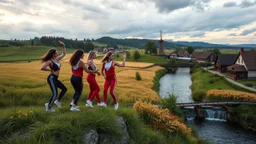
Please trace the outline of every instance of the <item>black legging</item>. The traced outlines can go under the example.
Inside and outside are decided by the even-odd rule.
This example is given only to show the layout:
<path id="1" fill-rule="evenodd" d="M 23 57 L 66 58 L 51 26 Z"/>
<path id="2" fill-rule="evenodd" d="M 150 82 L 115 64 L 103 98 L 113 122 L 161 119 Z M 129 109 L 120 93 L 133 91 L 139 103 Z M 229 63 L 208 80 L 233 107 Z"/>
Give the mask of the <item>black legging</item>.
<path id="1" fill-rule="evenodd" d="M 60 81 L 58 80 L 58 76 L 51 74 L 50 74 L 47 79 L 47 81 L 50 87 L 52 92 L 52 96 L 48 104 L 49 107 L 53 107 L 52 106 L 58 94 L 58 92 L 57 88 L 60 88 L 61 89 L 61 93 L 59 95 L 58 100 L 61 100 L 65 93 L 66 93 L 67 89 L 64 84 Z"/>
<path id="2" fill-rule="evenodd" d="M 71 80 L 71 83 L 75 91 L 74 96 L 73 94 L 74 104 L 77 105 L 77 103 L 82 93 L 83 87 L 82 77 L 78 76 L 73 76 L 73 74 L 70 80 Z"/>

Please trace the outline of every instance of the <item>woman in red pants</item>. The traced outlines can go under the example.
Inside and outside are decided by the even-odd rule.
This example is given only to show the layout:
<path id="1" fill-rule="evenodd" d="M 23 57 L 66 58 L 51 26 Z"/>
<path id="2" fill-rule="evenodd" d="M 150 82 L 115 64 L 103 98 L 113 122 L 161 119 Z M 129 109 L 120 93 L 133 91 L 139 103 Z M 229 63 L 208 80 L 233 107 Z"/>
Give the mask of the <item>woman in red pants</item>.
<path id="1" fill-rule="evenodd" d="M 110 95 L 112 96 L 114 103 L 114 109 L 117 110 L 119 105 L 117 101 L 116 95 L 114 94 L 114 90 L 117 82 L 116 77 L 115 70 L 115 66 L 122 67 L 126 66 L 125 65 L 126 55 L 125 51 L 122 56 L 123 56 L 123 62 L 121 64 L 113 61 L 114 57 L 114 54 L 111 52 L 107 52 L 102 60 L 102 67 L 101 72 L 105 79 L 104 87 L 103 100 L 105 102 L 101 105 L 105 107 L 107 106 L 107 93 L 110 86 Z"/>
<path id="2" fill-rule="evenodd" d="M 100 73 L 98 71 L 95 73 L 90 73 L 88 74 L 86 79 L 89 84 L 90 88 L 90 92 L 88 98 L 89 99 L 85 102 L 87 103 L 86 106 L 88 106 L 93 107 L 92 102 L 95 97 L 96 97 L 98 104 L 98 106 L 102 106 L 101 102 L 100 101 L 99 93 L 100 89 L 98 83 L 97 83 L 95 78 L 96 74 L 99 76 L 100 76 Z M 96 53 L 95 51 L 91 51 L 88 53 L 87 60 L 88 70 L 95 71 L 96 71 L 97 66 L 95 62 L 94 61 L 95 57 L 96 59 Z"/>

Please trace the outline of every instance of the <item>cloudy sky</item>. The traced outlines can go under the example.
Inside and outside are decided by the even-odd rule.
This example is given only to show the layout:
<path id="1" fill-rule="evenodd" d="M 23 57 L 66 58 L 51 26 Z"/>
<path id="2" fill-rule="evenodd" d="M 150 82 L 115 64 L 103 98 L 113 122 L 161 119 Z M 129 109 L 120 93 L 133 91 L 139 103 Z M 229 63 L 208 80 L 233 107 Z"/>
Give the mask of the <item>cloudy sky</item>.
<path id="1" fill-rule="evenodd" d="M 247 43 L 252 43 L 256 44 L 256 0 L 0 0 L 0 39 L 26 39 L 44 36 L 61 36 L 67 38 L 77 39 L 92 38 L 96 39 L 105 36 L 110 36 L 116 38 L 148 38 L 152 39 L 159 38 L 159 30 L 163 30 L 163 37 L 165 40 L 184 41 L 200 41 L 223 44 L 226 43 L 232 44 Z"/>

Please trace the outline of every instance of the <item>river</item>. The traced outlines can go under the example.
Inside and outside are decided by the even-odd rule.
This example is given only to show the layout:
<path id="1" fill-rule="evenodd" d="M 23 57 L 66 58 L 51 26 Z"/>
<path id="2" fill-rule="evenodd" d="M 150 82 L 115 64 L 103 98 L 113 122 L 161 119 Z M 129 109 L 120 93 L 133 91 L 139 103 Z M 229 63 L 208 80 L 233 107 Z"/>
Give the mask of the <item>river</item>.
<path id="1" fill-rule="evenodd" d="M 201 138 L 205 139 L 212 143 L 217 144 L 256 144 L 256 137 L 255 133 L 238 128 L 234 126 L 225 120 L 226 116 L 224 115 L 226 114 L 225 110 L 219 107 L 205 107 L 206 120 L 202 121 L 194 120 L 195 114 L 193 107 L 189 107 L 185 109 L 188 119 L 186 123 L 189 125 L 193 125 Z M 165 98 L 172 94 L 176 96 L 177 100 L 177 103 L 193 102 L 190 86 L 192 82 L 191 81 L 191 75 L 189 72 L 189 68 L 178 68 L 176 74 L 166 74 L 160 79 L 160 83 L 159 94 L 162 98 Z"/>

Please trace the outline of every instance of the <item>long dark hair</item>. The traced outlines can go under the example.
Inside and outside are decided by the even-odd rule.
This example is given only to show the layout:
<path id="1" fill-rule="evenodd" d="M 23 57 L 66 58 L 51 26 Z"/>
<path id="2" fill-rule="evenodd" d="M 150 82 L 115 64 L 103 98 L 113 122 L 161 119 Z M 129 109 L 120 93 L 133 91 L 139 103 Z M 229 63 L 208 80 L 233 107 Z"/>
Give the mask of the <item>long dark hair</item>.
<path id="1" fill-rule="evenodd" d="M 69 61 L 70 65 L 74 66 L 75 65 L 76 65 L 84 53 L 85 52 L 81 49 L 79 49 L 75 51 Z"/>
<path id="2" fill-rule="evenodd" d="M 110 50 L 109 52 L 107 52 L 104 56 L 102 60 L 102 64 L 103 63 L 107 60 L 109 59 L 109 57 L 113 54 Z"/>
<path id="3" fill-rule="evenodd" d="M 45 54 L 40 58 L 41 62 L 45 62 L 53 58 L 54 54 L 56 54 L 56 49 L 52 48 L 53 49 L 49 49 L 47 53 Z"/>

